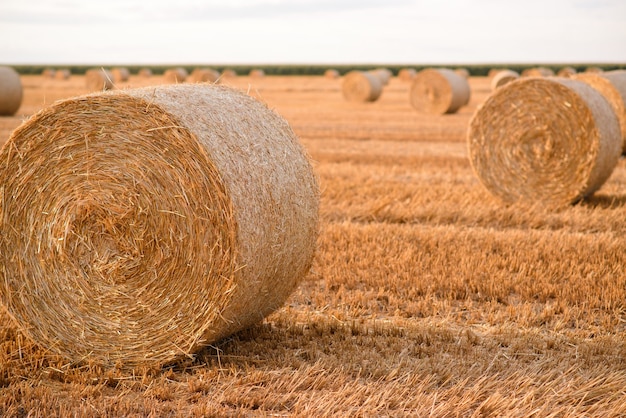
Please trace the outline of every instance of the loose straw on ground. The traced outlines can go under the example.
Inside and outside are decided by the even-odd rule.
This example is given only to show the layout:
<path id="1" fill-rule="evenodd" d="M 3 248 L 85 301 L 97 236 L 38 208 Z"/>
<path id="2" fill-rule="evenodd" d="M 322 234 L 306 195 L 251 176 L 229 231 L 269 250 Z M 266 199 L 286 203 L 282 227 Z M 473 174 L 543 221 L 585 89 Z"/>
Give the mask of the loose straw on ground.
<path id="1" fill-rule="evenodd" d="M 622 145 L 618 120 L 608 102 L 594 89 L 582 82 L 563 78 L 521 78 L 496 90 L 475 113 L 470 121 L 467 135 L 470 160 L 475 173 L 485 187 L 494 195 L 506 202 L 526 201 L 551 207 L 570 204 L 592 194 L 608 179 L 618 161 Z"/>
<path id="2" fill-rule="evenodd" d="M 107 70 L 98 68 L 87 70 L 85 74 L 86 87 L 92 91 L 97 91 L 110 90 L 114 88 L 113 79 L 113 75 Z"/>
<path id="3" fill-rule="evenodd" d="M 491 81 L 491 89 L 494 90 L 506 84 L 519 78 L 520 74 L 512 70 L 502 70 L 494 75 Z"/>
<path id="4" fill-rule="evenodd" d="M 620 125 L 620 130 L 622 138 L 622 153 L 626 153 L 626 70 L 596 73 L 582 73 L 571 76 L 573 79 L 583 81 L 601 93 L 608 101 L 617 115 Z"/>
<path id="5" fill-rule="evenodd" d="M 342 86 L 342 92 L 343 96 L 347 101 L 354 102 L 375 102 L 380 96 L 383 89 L 383 83 L 379 77 L 369 72 L 355 71 L 351 71 L 343 77 Z"/>
<path id="6" fill-rule="evenodd" d="M 23 97 L 23 89 L 20 76 L 13 68 L 5 66 L 0 66 L 0 116 L 12 116 L 17 112 L 21 105 Z"/>
<path id="7" fill-rule="evenodd" d="M 191 356 L 200 348 L 255 323 L 281 306 L 310 268 L 316 246 L 318 227 L 319 187 L 305 151 L 286 121 L 260 102 L 233 89 L 208 84 L 196 85 L 183 84 L 106 92 L 69 99 L 45 108 L 15 130 L 0 152 L 0 181 L 5 198 L 0 205 L 0 299 L 23 332 L 42 346 L 75 362 L 92 361 L 110 367 L 158 366 Z"/>
<path id="8" fill-rule="evenodd" d="M 455 113 L 460 108 L 468 103 L 470 98 L 470 88 L 467 80 L 449 69 L 429 69 L 418 72 L 412 82 L 410 90 L 409 100 L 413 108 L 422 113 L 437 114 Z"/>
<path id="9" fill-rule="evenodd" d="M 171 84 L 177 84 L 182 83 L 188 78 L 188 71 L 181 67 L 172 68 L 165 71 L 163 77 L 165 82 Z"/>

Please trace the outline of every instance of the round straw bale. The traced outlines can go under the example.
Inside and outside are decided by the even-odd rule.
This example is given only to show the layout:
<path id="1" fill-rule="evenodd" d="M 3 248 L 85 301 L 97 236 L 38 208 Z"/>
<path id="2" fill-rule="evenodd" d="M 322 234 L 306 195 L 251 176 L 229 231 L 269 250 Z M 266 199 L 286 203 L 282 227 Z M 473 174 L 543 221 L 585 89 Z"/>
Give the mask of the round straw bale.
<path id="1" fill-rule="evenodd" d="M 601 67 L 595 66 L 590 66 L 585 69 L 585 73 L 591 73 L 595 74 L 604 72 L 604 71 Z"/>
<path id="2" fill-rule="evenodd" d="M 557 72 L 557 76 L 562 77 L 568 78 L 577 73 L 576 69 L 575 68 L 570 66 L 567 66 L 562 68 Z"/>
<path id="3" fill-rule="evenodd" d="M 220 78 L 220 73 L 215 70 L 208 68 L 195 68 L 192 72 L 187 79 L 188 82 L 193 83 L 209 82 L 214 83 L 218 82 Z"/>
<path id="4" fill-rule="evenodd" d="M 487 77 L 490 78 L 494 77 L 497 74 L 502 71 L 506 69 L 507 68 L 491 68 L 488 72 L 488 73 Z"/>
<path id="5" fill-rule="evenodd" d="M 127 82 L 130 76 L 130 72 L 127 68 L 123 67 L 116 67 L 111 70 L 111 73 L 115 82 Z"/>
<path id="6" fill-rule="evenodd" d="M 370 70 L 369 73 L 370 73 L 377 77 L 381 80 L 383 86 L 387 85 L 393 75 L 393 74 L 389 69 L 383 68 L 377 68 L 379 69 Z"/>
<path id="7" fill-rule="evenodd" d="M 470 76 L 470 71 L 465 68 L 458 68 L 453 71 L 456 73 L 456 74 L 466 79 L 468 79 Z"/>
<path id="8" fill-rule="evenodd" d="M 249 72 L 249 76 L 253 78 L 261 78 L 265 76 L 265 74 L 264 70 L 260 69 L 253 69 Z"/>
<path id="9" fill-rule="evenodd" d="M 0 152 L 2 194 L 0 234 L 0 298 L 9 313 L 31 339 L 72 361 L 92 361 L 102 365 L 126 368 L 164 365 L 192 355 L 204 346 L 256 323 L 281 306 L 311 266 L 318 232 L 319 187 L 305 151 L 286 121 L 259 101 L 233 89 L 220 86 L 182 84 L 105 92 L 64 100 L 44 109 L 16 129 Z"/>
<path id="10" fill-rule="evenodd" d="M 535 67 L 533 68 L 528 68 L 522 71 L 521 76 L 524 77 L 547 77 L 554 76 L 555 74 L 553 70 L 549 68 L 545 67 Z"/>
<path id="11" fill-rule="evenodd" d="M 164 72 L 164 79 L 166 83 L 174 84 L 183 83 L 187 79 L 188 75 L 187 70 L 181 67 L 176 67 L 178 68 L 173 68 L 169 69 Z"/>
<path id="12" fill-rule="evenodd" d="M 418 72 L 413 81 L 410 90 L 410 102 L 413 108 L 424 113 L 437 114 L 454 113 L 461 107 L 469 102 L 470 94 L 470 88 L 467 80 L 449 69 L 432 69 L 428 68 Z"/>
<path id="13" fill-rule="evenodd" d="M 585 82 L 602 94 L 608 101 L 617 115 L 620 125 L 620 130 L 623 141 L 622 146 L 622 152 L 626 154 L 626 71 L 616 71 L 612 72 L 592 73 L 582 73 L 574 75 L 571 78 Z"/>
<path id="14" fill-rule="evenodd" d="M 0 116 L 11 116 L 15 114 L 21 105 L 23 96 L 23 88 L 19 74 L 13 68 L 5 66 L 0 66 Z"/>
<path id="15" fill-rule="evenodd" d="M 380 96 L 383 89 L 383 84 L 380 78 L 370 72 L 356 71 L 357 70 L 348 72 L 343 78 L 342 85 L 342 93 L 345 99 L 352 102 L 375 102 Z"/>
<path id="16" fill-rule="evenodd" d="M 221 77 L 224 78 L 232 78 L 237 77 L 237 74 L 235 70 L 231 69 L 224 69 L 221 74 Z"/>
<path id="17" fill-rule="evenodd" d="M 495 75 L 491 80 L 491 89 L 494 90 L 506 84 L 519 78 L 520 74 L 512 70 L 502 70 Z"/>
<path id="18" fill-rule="evenodd" d="M 110 71 L 100 68 L 96 68 L 87 70 L 85 74 L 86 85 L 89 90 L 93 91 L 97 91 L 110 90 L 114 88 L 113 80 L 113 76 Z"/>
<path id="19" fill-rule="evenodd" d="M 338 71 L 334 69 L 327 69 L 324 74 L 324 77 L 330 79 L 336 79 L 340 77 L 340 75 Z"/>
<path id="20" fill-rule="evenodd" d="M 398 78 L 401 80 L 405 81 L 409 81 L 413 80 L 413 79 L 417 73 L 416 69 L 410 68 L 402 68 L 398 73 Z"/>
<path id="21" fill-rule="evenodd" d="M 55 70 L 54 78 L 58 80 L 67 80 L 69 79 L 71 75 L 71 71 L 68 69 L 60 69 L 56 71 Z"/>
<path id="22" fill-rule="evenodd" d="M 55 74 L 55 70 L 51 68 L 47 68 L 42 71 L 42 76 L 45 78 L 54 78 Z"/>
<path id="23" fill-rule="evenodd" d="M 144 78 L 148 78 L 152 76 L 152 70 L 149 68 L 143 68 L 139 70 L 138 74 L 139 76 Z"/>
<path id="24" fill-rule="evenodd" d="M 551 78 L 521 78 L 498 89 L 477 109 L 470 121 L 467 135 L 470 160 L 474 171 L 481 182 L 491 193 L 506 202 L 527 201 L 538 202 L 550 207 L 570 204 L 590 195 L 602 185 L 613 171 L 621 152 L 621 140 L 617 118 L 607 101 L 594 89 L 580 81 L 555 77 Z"/>

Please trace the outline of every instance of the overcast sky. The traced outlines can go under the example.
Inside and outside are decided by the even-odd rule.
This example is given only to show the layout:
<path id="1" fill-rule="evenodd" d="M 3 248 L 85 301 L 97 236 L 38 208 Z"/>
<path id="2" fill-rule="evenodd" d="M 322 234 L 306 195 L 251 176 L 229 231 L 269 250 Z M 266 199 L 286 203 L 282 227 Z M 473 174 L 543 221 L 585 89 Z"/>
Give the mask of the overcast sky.
<path id="1" fill-rule="evenodd" d="M 262 63 L 271 64 L 294 63 L 328 64 L 381 63 L 395 64 L 552 63 L 626 63 L 626 0 L 280 0 L 103 0 L 0 0 L 0 63 L 9 64 L 247 64 Z"/>

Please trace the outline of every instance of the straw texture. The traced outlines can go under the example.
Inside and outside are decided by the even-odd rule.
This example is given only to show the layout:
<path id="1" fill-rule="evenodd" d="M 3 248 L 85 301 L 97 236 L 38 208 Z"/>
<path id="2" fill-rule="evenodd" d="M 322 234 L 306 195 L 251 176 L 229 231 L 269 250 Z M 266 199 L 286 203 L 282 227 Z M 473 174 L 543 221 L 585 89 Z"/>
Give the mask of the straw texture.
<path id="1" fill-rule="evenodd" d="M 598 91 L 607 99 L 615 112 L 619 120 L 622 139 L 622 153 L 626 153 L 626 71 L 621 71 L 594 73 L 582 73 L 571 76 L 574 79 L 585 82 Z"/>
<path id="2" fill-rule="evenodd" d="M 207 68 L 195 68 L 189 76 L 186 81 L 192 83 L 200 83 L 205 82 L 216 83 L 220 78 L 220 73 L 215 70 Z"/>
<path id="3" fill-rule="evenodd" d="M 164 72 L 164 82 L 171 84 L 177 84 L 182 83 L 188 78 L 188 71 L 181 67 L 176 67 L 178 68 L 173 68 L 169 69 Z"/>
<path id="4" fill-rule="evenodd" d="M 542 203 L 547 206 L 563 206 L 577 201 L 592 194 L 607 180 L 617 163 L 621 150 L 621 140 L 617 118 L 607 101 L 594 89 L 582 82 L 563 78 L 522 78 L 496 90 L 474 114 L 468 128 L 468 145 L 471 164 L 478 178 L 489 191 L 506 202 L 525 200 Z"/>
<path id="5" fill-rule="evenodd" d="M 494 76 L 491 80 L 491 89 L 494 90 L 506 84 L 519 78 L 521 76 L 517 72 L 510 70 L 503 70 L 494 75 Z"/>
<path id="6" fill-rule="evenodd" d="M 19 75 L 13 68 L 5 66 L 0 66 L 0 116 L 10 116 L 15 114 L 21 105 L 23 97 L 23 90 L 21 80 Z"/>
<path id="7" fill-rule="evenodd" d="M 91 69 L 86 71 L 85 76 L 86 86 L 89 90 L 93 91 L 97 91 L 110 90 L 114 88 L 113 80 L 113 76 L 108 70 L 102 69 Z"/>
<path id="8" fill-rule="evenodd" d="M 173 85 L 93 94 L 59 102 L 37 114 L 16 129 L 0 153 L 2 204 L 0 208 L 0 297 L 9 312 L 30 338 L 73 361 L 90 360 L 107 366 L 128 367 L 166 364 L 192 354 L 203 346 L 253 324 L 281 306 L 311 266 L 318 230 L 319 189 L 306 153 L 286 121 L 253 98 L 229 88 L 207 85 Z"/>
<path id="9" fill-rule="evenodd" d="M 417 73 L 411 85 L 409 99 L 413 108 L 422 113 L 437 114 L 455 113 L 460 108 L 469 102 L 470 96 L 470 88 L 467 80 L 449 69 L 426 69 Z"/>
<path id="10" fill-rule="evenodd" d="M 375 102 L 380 96 L 383 89 L 383 84 L 380 78 L 370 72 L 355 71 L 351 71 L 343 77 L 342 86 L 342 94 L 347 101 L 354 102 Z"/>

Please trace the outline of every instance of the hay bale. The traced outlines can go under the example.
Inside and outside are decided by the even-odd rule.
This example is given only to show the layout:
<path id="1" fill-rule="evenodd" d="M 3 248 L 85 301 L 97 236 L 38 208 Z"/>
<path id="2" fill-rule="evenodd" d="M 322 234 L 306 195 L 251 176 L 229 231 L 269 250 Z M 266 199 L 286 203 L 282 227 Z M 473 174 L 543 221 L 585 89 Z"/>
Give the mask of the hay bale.
<path id="1" fill-rule="evenodd" d="M 611 174 L 618 160 L 622 145 L 617 118 L 607 101 L 594 89 L 579 80 L 555 78 L 521 78 L 496 90 L 475 113 L 470 121 L 467 137 L 470 160 L 474 171 L 481 182 L 491 193 L 506 202 L 528 201 L 541 203 L 547 206 L 560 206 L 570 204 L 590 195 L 602 185 Z"/>
<path id="2" fill-rule="evenodd" d="M 454 113 L 460 108 L 468 103 L 470 98 L 470 88 L 467 80 L 449 69 L 434 69 L 430 68 L 418 72 L 411 85 L 409 99 L 413 108 L 420 112 L 432 114 L 439 114 Z"/>
<path id="3" fill-rule="evenodd" d="M 324 77 L 330 79 L 338 79 L 340 76 L 339 72 L 337 70 L 333 69 L 327 69 L 324 73 Z"/>
<path id="4" fill-rule="evenodd" d="M 604 72 L 604 71 L 601 67 L 595 66 L 590 66 L 585 69 L 585 73 L 599 74 L 600 73 Z"/>
<path id="5" fill-rule="evenodd" d="M 620 130 L 622 138 L 622 153 L 626 153 L 626 71 L 611 71 L 613 72 L 591 73 L 582 73 L 574 75 L 570 78 L 585 82 L 602 94 L 608 101 L 617 115 L 620 125 Z"/>
<path id="6" fill-rule="evenodd" d="M 567 66 L 562 68 L 557 72 L 556 76 L 568 78 L 577 73 L 576 69 L 575 68 L 570 66 Z"/>
<path id="7" fill-rule="evenodd" d="M 42 71 L 42 76 L 45 78 L 49 78 L 51 79 L 55 77 L 55 70 L 50 68 L 47 68 Z"/>
<path id="8" fill-rule="evenodd" d="M 188 75 L 187 70 L 181 67 L 176 67 L 178 68 L 173 68 L 169 69 L 164 72 L 164 82 L 171 84 L 176 84 L 183 83 L 187 79 Z"/>
<path id="9" fill-rule="evenodd" d="M 524 77 L 550 77 L 555 75 L 554 71 L 552 69 L 545 67 L 540 67 L 542 66 L 538 67 L 528 68 L 522 71 L 521 76 Z"/>
<path id="10" fill-rule="evenodd" d="M 114 88 L 113 80 L 113 76 L 110 71 L 100 68 L 88 69 L 85 74 L 86 86 L 89 90 L 94 91 L 99 91 L 110 90 Z"/>
<path id="11" fill-rule="evenodd" d="M 356 71 L 350 71 L 343 77 L 342 86 L 342 92 L 343 96 L 347 101 L 354 102 L 375 102 L 380 96 L 383 89 L 383 84 L 380 78 L 370 72 Z"/>
<path id="12" fill-rule="evenodd" d="M 491 68 L 488 72 L 488 73 L 487 77 L 490 78 L 494 77 L 495 75 L 504 70 L 506 70 L 506 68 Z"/>
<path id="13" fill-rule="evenodd" d="M 224 78 L 233 78 L 237 77 L 237 74 L 235 70 L 231 69 L 224 69 L 221 74 L 221 77 Z"/>
<path id="14" fill-rule="evenodd" d="M 7 199 L 2 201 L 0 232 L 0 297 L 6 308 L 25 333 L 41 345 L 76 362 L 91 361 L 110 367 L 120 362 L 122 368 L 163 365 L 191 355 L 204 346 L 255 323 L 282 305 L 312 264 L 318 230 L 319 188 L 307 155 L 287 122 L 259 101 L 233 89 L 220 86 L 182 84 L 106 92 L 69 99 L 45 108 L 16 129 L 0 153 L 0 181 Z"/>
<path id="15" fill-rule="evenodd" d="M 453 71 L 456 73 L 456 74 L 466 79 L 468 79 L 470 76 L 470 71 L 465 68 L 458 68 Z"/>
<path id="16" fill-rule="evenodd" d="M 217 83 L 220 78 L 220 73 L 215 70 L 207 68 L 195 68 L 189 76 L 186 81 L 192 83 L 199 83 L 204 82 Z"/>
<path id="17" fill-rule="evenodd" d="M 138 71 L 138 76 L 142 77 L 143 78 L 148 78 L 152 76 L 152 70 L 149 68 L 143 68 Z"/>
<path id="18" fill-rule="evenodd" d="M 68 69 L 60 69 L 56 71 L 55 70 L 54 78 L 58 80 L 67 80 L 69 79 L 71 75 L 71 71 Z"/>
<path id="19" fill-rule="evenodd" d="M 13 68 L 6 66 L 0 66 L 0 116 L 11 116 L 15 114 L 21 105 L 23 97 L 23 89 L 20 76 Z"/>
<path id="20" fill-rule="evenodd" d="M 265 73 L 264 70 L 260 69 L 252 69 L 249 73 L 249 77 L 256 78 L 260 78 L 265 77 Z"/>
<path id="21" fill-rule="evenodd" d="M 113 79 L 116 83 L 120 82 L 124 82 L 128 81 L 130 76 L 130 72 L 127 68 L 123 67 L 116 67 L 111 70 L 111 74 L 113 75 Z"/>
<path id="22" fill-rule="evenodd" d="M 373 70 L 367 71 L 371 74 L 379 78 L 383 86 L 387 85 L 394 74 L 389 70 L 385 68 L 379 68 Z"/>
<path id="23" fill-rule="evenodd" d="M 506 84 L 519 78 L 520 74 L 512 70 L 502 70 L 495 75 L 491 80 L 491 90 L 494 90 Z"/>
<path id="24" fill-rule="evenodd" d="M 412 81 L 415 76 L 417 73 L 416 69 L 410 68 L 402 68 L 398 73 L 398 78 L 403 81 Z"/>

